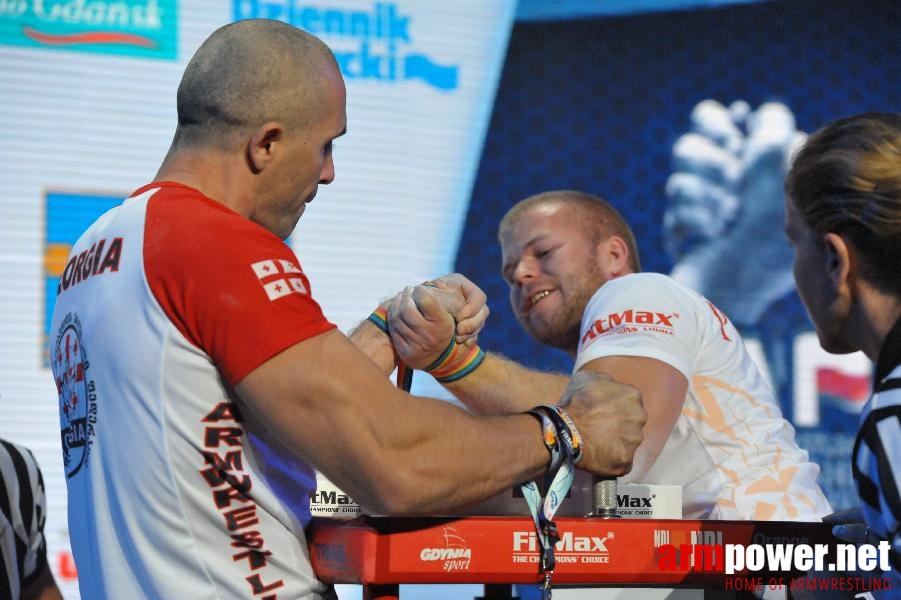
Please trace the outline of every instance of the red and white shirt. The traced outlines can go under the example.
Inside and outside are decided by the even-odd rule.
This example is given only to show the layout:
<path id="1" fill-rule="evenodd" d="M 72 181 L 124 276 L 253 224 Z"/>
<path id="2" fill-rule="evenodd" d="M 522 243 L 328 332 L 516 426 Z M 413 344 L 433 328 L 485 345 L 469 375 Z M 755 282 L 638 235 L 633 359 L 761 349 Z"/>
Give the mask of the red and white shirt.
<path id="1" fill-rule="evenodd" d="M 267 432 L 249 428 L 233 386 L 261 364 L 292 345 L 333 328 L 309 293 L 310 285 L 291 249 L 273 234 L 191 188 L 173 183 L 155 183 L 142 189 L 97 220 L 75 244 L 60 280 L 51 329 L 50 354 L 60 398 L 60 423 L 69 495 L 69 530 L 83 597 L 92 599 L 151 598 L 319 598 L 328 591 L 311 570 L 303 528 L 310 520 L 309 497 L 315 487 L 315 471 L 285 450 Z"/>
<path id="2" fill-rule="evenodd" d="M 792 426 L 784 419 L 773 393 L 765 382 L 730 320 L 704 297 L 665 275 L 640 272 L 606 282 L 592 297 L 583 316 L 580 343 L 574 369 L 603 356 L 636 356 L 653 358 L 671 366 L 683 374 L 689 385 L 681 413 L 656 462 L 639 481 L 627 476 L 621 481 L 682 486 L 684 519 L 717 519 L 815 521 L 832 511 L 816 480 L 820 469 L 796 443 Z"/>

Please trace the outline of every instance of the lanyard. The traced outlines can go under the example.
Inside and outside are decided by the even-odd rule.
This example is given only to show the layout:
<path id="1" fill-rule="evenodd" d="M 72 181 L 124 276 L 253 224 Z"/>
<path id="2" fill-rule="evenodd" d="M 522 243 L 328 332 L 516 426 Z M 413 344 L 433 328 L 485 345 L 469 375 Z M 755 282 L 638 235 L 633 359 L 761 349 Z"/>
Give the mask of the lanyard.
<path id="1" fill-rule="evenodd" d="M 570 489 L 574 478 L 574 473 L 571 456 L 563 461 L 549 485 L 547 494 L 543 501 L 536 481 L 531 481 L 521 485 L 522 490 L 531 512 L 541 547 L 541 555 L 540 568 L 544 578 L 541 587 L 543 600 L 551 599 L 551 580 L 555 566 L 554 547 L 560 538 L 556 525 L 553 521 L 554 516 Z"/>
<path id="2" fill-rule="evenodd" d="M 571 487 L 574 479 L 574 466 L 581 456 L 581 438 L 568 414 L 560 407 L 539 406 L 528 412 L 539 419 L 542 424 L 544 441 L 551 454 L 550 464 L 545 480 L 550 479 L 545 497 L 543 499 L 537 481 L 530 481 L 522 484 L 521 488 L 530 510 L 541 547 L 540 573 L 544 576 L 541 586 L 542 600 L 551 600 L 551 581 L 556 563 L 554 553 L 555 545 L 560 538 L 556 525 L 553 520 L 555 515 Z"/>

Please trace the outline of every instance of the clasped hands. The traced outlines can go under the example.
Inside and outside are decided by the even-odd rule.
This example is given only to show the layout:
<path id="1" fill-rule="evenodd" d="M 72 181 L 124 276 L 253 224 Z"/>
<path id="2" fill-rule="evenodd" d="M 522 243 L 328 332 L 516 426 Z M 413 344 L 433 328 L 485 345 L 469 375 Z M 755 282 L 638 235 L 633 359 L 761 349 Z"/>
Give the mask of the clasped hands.
<path id="1" fill-rule="evenodd" d="M 557 405 L 565 408 L 576 422 L 585 442 L 579 467 L 596 474 L 606 476 L 621 476 L 631 471 L 634 453 L 642 438 L 642 428 L 647 418 L 638 389 L 616 382 L 608 375 L 583 369 L 572 375 L 553 397 L 537 396 L 534 390 L 543 386 L 519 385 L 522 366 L 494 359 L 489 369 L 493 369 L 502 363 L 501 376 L 484 377 L 491 382 L 504 381 L 507 392 L 492 390 L 496 393 L 512 395 L 526 404 L 520 408 L 525 411 L 538 404 Z M 408 366 L 415 369 L 426 369 L 447 352 L 452 340 L 458 345 L 474 347 L 489 315 L 486 295 L 479 287 L 462 275 L 454 273 L 403 290 L 387 304 L 387 323 L 395 353 Z M 530 372 L 533 377 L 558 377 L 554 375 Z M 472 387 L 480 387 L 470 377 L 462 381 L 472 382 Z"/>
<path id="2" fill-rule="evenodd" d="M 489 315 L 486 295 L 480 288 L 463 275 L 452 273 L 416 286 L 407 287 L 393 298 L 388 304 L 388 324 L 395 351 L 400 359 L 411 368 L 422 369 L 436 360 L 447 348 L 452 338 L 459 344 L 473 346 Z"/>

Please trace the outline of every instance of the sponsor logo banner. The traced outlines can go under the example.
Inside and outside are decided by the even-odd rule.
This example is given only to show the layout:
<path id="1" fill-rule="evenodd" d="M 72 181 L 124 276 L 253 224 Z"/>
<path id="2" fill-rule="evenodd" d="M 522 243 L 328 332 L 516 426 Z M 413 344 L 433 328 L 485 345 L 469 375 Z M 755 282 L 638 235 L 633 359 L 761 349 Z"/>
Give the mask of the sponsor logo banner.
<path id="1" fill-rule="evenodd" d="M 250 18 L 268 18 L 282 20 L 322 38 L 332 48 L 344 76 L 349 80 L 364 80 L 383 83 L 417 81 L 446 92 L 459 88 L 459 66 L 445 63 L 421 50 L 416 43 L 415 17 L 402 11 L 395 2 L 375 2 L 364 9 L 349 9 L 334 5 L 300 3 L 289 0 L 234 0 L 234 21 Z"/>
<path id="2" fill-rule="evenodd" d="M 177 14 L 175 0 L 0 0 L 0 44 L 59 49 L 163 59 L 175 59 L 177 55 Z"/>
<path id="3" fill-rule="evenodd" d="M 639 581 L 651 585 L 692 584 L 721 589 L 748 589 L 750 585 L 803 586 L 856 585 L 858 590 L 881 589 L 893 585 L 889 569 L 887 544 L 858 546 L 839 543 L 823 523 L 781 522 L 557 518 L 560 539 L 555 546 L 554 584 L 621 584 Z M 489 581 L 524 583 L 539 581 L 540 544 L 531 519 L 511 517 L 447 517 L 414 520 L 383 518 L 343 521 L 320 519 L 314 522 L 310 538 L 314 548 L 323 550 L 312 554 L 316 572 L 327 579 L 339 571 L 342 577 L 367 577 L 371 581 L 475 583 Z M 855 567 L 873 576 L 853 582 Z M 818 580 L 810 585 L 806 578 Z"/>

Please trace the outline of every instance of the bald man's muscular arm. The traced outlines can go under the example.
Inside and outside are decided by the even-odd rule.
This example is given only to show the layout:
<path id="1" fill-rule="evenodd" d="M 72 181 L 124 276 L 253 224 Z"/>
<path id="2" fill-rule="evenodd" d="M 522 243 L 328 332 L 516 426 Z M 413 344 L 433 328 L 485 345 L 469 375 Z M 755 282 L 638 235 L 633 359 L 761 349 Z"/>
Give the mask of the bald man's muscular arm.
<path id="1" fill-rule="evenodd" d="M 642 431 L 643 439 L 635 454 L 631 475 L 636 479 L 642 477 L 653 465 L 664 446 L 681 412 L 687 392 L 688 382 L 680 372 L 666 363 L 646 357 L 612 356 L 593 360 L 580 369 L 611 377 L 616 381 L 632 385 L 640 390 L 648 419 Z M 540 404 L 553 404 L 566 387 L 569 379 L 566 375 L 536 371 L 497 355 L 489 354 L 482 366 L 465 378 L 443 386 L 468 407 L 477 413 L 499 415 L 520 412 Z"/>
<path id="2" fill-rule="evenodd" d="M 411 397 L 394 387 L 380 369 L 339 332 L 332 330 L 294 345 L 254 370 L 237 385 L 237 392 L 256 420 L 353 498 L 377 514 L 413 514 L 431 512 L 471 503 L 542 473 L 549 456 L 541 441 L 536 420 L 526 415 L 493 420 L 477 418 L 443 401 Z"/>
<path id="3" fill-rule="evenodd" d="M 264 363 L 243 379 L 235 388 L 254 419 L 361 504 L 379 514 L 423 514 L 471 504 L 539 475 L 546 469 L 549 457 L 541 438 L 539 424 L 532 416 L 520 414 L 500 417 L 479 417 L 444 401 L 410 396 L 394 387 L 379 368 L 338 331 L 330 330 L 293 346 Z M 581 467 L 601 474 L 622 474 L 629 470 L 645 416 L 636 389 L 593 376 L 574 378 L 563 397 L 586 443 Z M 598 402 L 600 397 L 610 397 L 610 402 Z M 611 436 L 611 422 L 618 426 Z"/>

